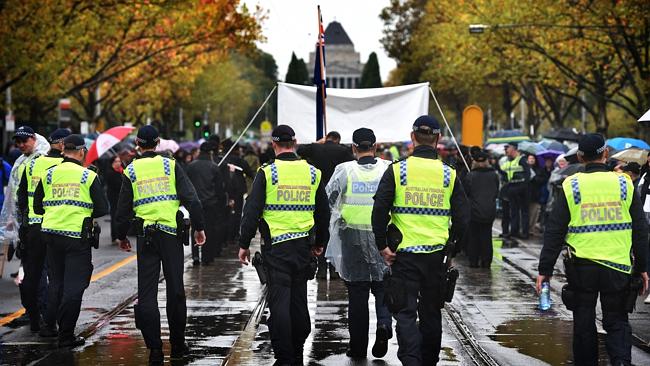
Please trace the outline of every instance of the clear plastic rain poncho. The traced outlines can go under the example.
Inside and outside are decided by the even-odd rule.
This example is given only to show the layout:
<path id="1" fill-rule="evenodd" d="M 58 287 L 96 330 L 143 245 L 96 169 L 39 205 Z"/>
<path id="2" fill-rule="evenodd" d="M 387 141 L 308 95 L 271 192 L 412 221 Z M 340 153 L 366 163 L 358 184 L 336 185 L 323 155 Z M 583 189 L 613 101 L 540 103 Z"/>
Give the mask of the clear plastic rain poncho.
<path id="1" fill-rule="evenodd" d="M 370 213 L 364 214 L 366 220 L 360 220 L 359 214 L 353 222 L 348 222 L 344 217 L 351 217 L 347 214 L 341 214 L 345 210 L 361 206 L 372 207 L 374 201 L 373 197 L 380 180 L 391 162 L 377 158 L 377 164 L 365 164 L 361 165 L 354 161 L 343 163 L 337 166 L 326 188 L 331 210 L 330 229 L 330 237 L 326 253 L 326 257 L 334 266 L 342 279 L 346 281 L 382 281 L 386 266 L 382 257 L 376 246 L 370 223 Z"/>
<path id="2" fill-rule="evenodd" d="M 21 155 L 15 162 L 12 168 L 9 182 L 6 188 L 5 198 L 0 215 L 0 241 L 8 241 L 12 243 L 16 243 L 18 236 L 18 228 L 19 226 L 17 218 L 16 207 L 17 193 L 24 168 L 31 160 L 41 155 L 45 155 L 49 152 L 50 146 L 46 138 L 36 133 L 36 141 L 34 151 L 30 156 Z"/>

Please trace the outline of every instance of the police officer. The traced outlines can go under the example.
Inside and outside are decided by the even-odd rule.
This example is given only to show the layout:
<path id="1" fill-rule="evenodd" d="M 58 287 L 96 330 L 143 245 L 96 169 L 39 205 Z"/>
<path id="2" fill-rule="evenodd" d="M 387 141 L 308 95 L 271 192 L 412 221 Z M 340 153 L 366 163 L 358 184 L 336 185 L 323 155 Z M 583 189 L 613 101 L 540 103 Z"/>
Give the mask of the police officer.
<path id="1" fill-rule="evenodd" d="M 279 125 L 272 132 L 273 147 L 276 157 L 275 161 L 264 165 L 257 173 L 245 205 L 241 225 L 239 259 L 242 264 L 248 264 L 250 257 L 249 246 L 258 228 L 263 240 L 262 252 L 269 279 L 268 301 L 270 310 L 269 329 L 277 365 L 302 365 L 304 343 L 311 330 L 310 320 L 307 304 L 307 280 L 311 275 L 311 258 L 322 253 L 323 244 L 328 241 L 329 207 L 320 171 L 299 158 L 295 153 L 296 144 L 295 133 L 289 126 Z"/>
<path id="2" fill-rule="evenodd" d="M 639 291 L 646 292 L 648 285 L 646 266 L 648 243 L 648 229 L 640 200 L 630 178 L 626 174 L 610 172 L 605 163 L 609 155 L 604 138 L 598 134 L 586 134 L 579 142 L 578 159 L 585 164 L 585 171 L 567 177 L 562 186 L 563 193 L 555 204 L 546 224 L 544 242 L 540 257 L 537 290 L 551 278 L 556 260 L 566 242 L 572 259 L 567 267 L 568 286 L 563 297 L 568 308 L 573 311 L 574 326 L 573 349 L 575 365 L 598 365 L 598 339 L 595 322 L 596 316 L 595 308 L 599 295 L 603 314 L 603 327 L 606 332 L 606 348 L 612 365 L 631 365 L 631 328 L 627 318 L 632 309 L 626 306 L 626 298 L 633 304 Z M 630 285 L 632 273 L 638 273 L 642 280 L 640 288 L 633 289 Z"/>
<path id="3" fill-rule="evenodd" d="M 506 145 L 505 150 L 507 158 L 500 166 L 501 173 L 504 177 L 505 181 L 507 185 L 506 192 L 510 208 L 510 228 L 509 235 L 523 239 L 528 239 L 529 231 L 529 195 L 530 168 L 525 159 L 523 159 L 519 152 L 517 143 L 511 142 Z M 521 234 L 518 233 L 521 224 Z"/>
<path id="4" fill-rule="evenodd" d="M 142 331 L 146 346 L 150 349 L 149 362 L 153 364 L 161 364 L 164 359 L 160 329 L 160 316 L 157 299 L 161 262 L 166 285 L 167 302 L 166 307 L 169 326 L 172 359 L 181 359 L 190 351 L 185 341 L 185 330 L 187 310 L 183 279 L 184 262 L 183 245 L 178 235 L 177 213 L 181 204 L 188 209 L 193 227 L 195 231 L 194 237 L 197 245 L 202 245 L 205 241 L 204 222 L 201 204 L 194 188 L 183 170 L 173 159 L 157 155 L 155 149 L 160 140 L 158 132 L 153 126 L 148 125 L 139 129 L 136 140 L 137 145 L 141 152 L 141 157 L 129 164 L 125 170 L 117 210 L 117 228 L 120 247 L 128 252 L 132 248 L 127 236 L 133 214 L 138 219 L 141 232 L 137 239 L 138 303 L 134 309 L 136 326 Z"/>
<path id="5" fill-rule="evenodd" d="M 37 333 L 40 329 L 41 312 L 38 305 L 38 298 L 39 288 L 43 277 L 46 252 L 46 248 L 41 239 L 41 228 L 42 216 L 35 213 L 33 204 L 36 187 L 47 169 L 62 162 L 63 141 L 71 132 L 67 129 L 56 129 L 49 137 L 50 149 L 48 154 L 29 161 L 23 172 L 19 185 L 17 196 L 17 205 L 19 216 L 23 218 L 21 228 L 24 234 L 21 243 L 23 247 L 22 264 L 24 271 L 24 276 L 21 286 L 22 301 L 30 320 L 30 330 Z M 56 319 L 52 318 L 45 321 L 46 327 L 41 331 L 41 336 L 55 336 Z M 50 315 L 55 315 L 55 312 L 49 312 Z"/>
<path id="6" fill-rule="evenodd" d="M 367 128 L 360 128 L 353 132 L 353 152 L 357 160 L 340 164 L 336 167 L 330 180 L 326 187 L 333 219 L 330 226 L 330 238 L 326 255 L 344 281 L 348 290 L 349 303 L 348 312 L 348 324 L 350 339 L 347 355 L 352 358 L 366 358 L 367 353 L 369 322 L 368 300 L 370 291 L 375 297 L 375 305 L 377 320 L 376 342 L 372 349 L 373 357 L 382 358 L 387 352 L 388 341 L 392 336 L 392 321 L 390 312 L 384 303 L 384 290 L 383 277 L 386 266 L 375 245 L 371 224 L 373 197 L 379 181 L 391 162 L 375 158 L 376 150 L 376 138 L 373 131 Z"/>
<path id="7" fill-rule="evenodd" d="M 46 255 L 49 281 L 48 301 L 46 319 L 49 322 L 56 318 L 58 326 L 58 347 L 75 347 L 85 342 L 82 337 L 75 337 L 74 332 L 80 309 L 83 293 L 89 284 L 93 268 L 90 242 L 82 239 L 82 231 L 87 230 L 87 219 L 100 217 L 109 213 L 109 206 L 101 183 L 96 174 L 82 165 L 87 152 L 84 139 L 79 135 L 69 135 L 64 140 L 64 157 L 61 163 L 45 171 L 34 193 L 34 212 L 43 216 L 41 227 L 43 241 L 47 244 Z"/>
<path id="8" fill-rule="evenodd" d="M 403 365 L 433 365 L 439 360 L 442 333 L 441 322 L 441 282 L 445 275 L 443 264 L 447 241 L 458 241 L 467 228 L 470 217 L 470 207 L 462 186 L 456 177 L 456 171 L 437 158 L 436 146 L 441 131 L 437 120 L 430 116 L 425 115 L 417 118 L 414 123 L 411 138 L 415 147 L 411 156 L 394 163 L 383 175 L 376 193 L 372 216 L 372 226 L 377 246 L 385 260 L 391 267 L 393 277 L 402 283 L 405 290 L 405 304 L 399 312 L 394 313 L 397 322 L 398 356 Z M 387 228 L 391 219 L 402 238 L 395 251 L 387 245 Z"/>

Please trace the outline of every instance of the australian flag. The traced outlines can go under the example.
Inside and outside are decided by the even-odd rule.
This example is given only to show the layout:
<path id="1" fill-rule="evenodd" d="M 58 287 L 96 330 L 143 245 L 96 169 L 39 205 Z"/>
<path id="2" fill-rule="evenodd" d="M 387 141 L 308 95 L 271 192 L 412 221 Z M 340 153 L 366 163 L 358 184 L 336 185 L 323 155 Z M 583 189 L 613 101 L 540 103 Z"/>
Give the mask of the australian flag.
<path id="1" fill-rule="evenodd" d="M 320 10 L 320 6 L 318 6 L 318 12 L 319 30 L 318 41 L 316 45 L 315 60 L 313 82 L 317 88 L 316 97 L 316 130 L 317 132 L 316 139 L 319 140 L 324 136 L 326 129 L 326 73 L 325 50 L 325 41 L 323 24 Z"/>

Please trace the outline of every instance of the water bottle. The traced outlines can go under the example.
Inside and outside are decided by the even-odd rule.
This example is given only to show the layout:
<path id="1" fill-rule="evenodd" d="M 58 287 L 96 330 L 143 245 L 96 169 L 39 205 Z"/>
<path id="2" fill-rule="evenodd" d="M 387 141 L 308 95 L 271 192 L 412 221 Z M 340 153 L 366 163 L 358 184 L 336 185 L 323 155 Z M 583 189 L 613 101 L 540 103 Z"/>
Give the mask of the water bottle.
<path id="1" fill-rule="evenodd" d="M 550 285 L 549 282 L 543 282 L 542 285 L 539 300 L 539 309 L 543 311 L 549 310 L 551 307 L 550 289 Z"/>

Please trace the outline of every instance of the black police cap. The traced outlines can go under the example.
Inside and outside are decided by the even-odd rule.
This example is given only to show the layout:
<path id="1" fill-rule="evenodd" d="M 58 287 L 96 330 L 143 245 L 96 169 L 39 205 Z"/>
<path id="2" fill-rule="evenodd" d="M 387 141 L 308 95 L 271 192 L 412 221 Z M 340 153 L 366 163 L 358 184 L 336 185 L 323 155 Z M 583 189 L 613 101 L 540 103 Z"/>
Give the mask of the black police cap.
<path id="1" fill-rule="evenodd" d="M 584 135 L 580 140 L 578 146 L 578 155 L 584 156 L 590 158 L 599 156 L 607 149 L 605 140 L 603 136 L 597 133 L 590 133 Z"/>
<path id="2" fill-rule="evenodd" d="M 139 129 L 137 134 L 136 141 L 137 144 L 144 147 L 154 147 L 158 143 L 160 139 L 158 131 L 153 126 L 149 125 L 145 125 Z"/>
<path id="3" fill-rule="evenodd" d="M 76 134 L 72 134 L 66 137 L 65 137 L 63 141 L 65 150 L 78 150 L 85 149 L 85 142 L 84 138 L 80 135 Z"/>
<path id="4" fill-rule="evenodd" d="M 65 128 L 58 128 L 52 132 L 48 138 L 48 141 L 52 144 L 58 143 L 63 141 L 67 136 L 71 135 L 71 133 L 69 129 Z"/>
<path id="5" fill-rule="evenodd" d="M 358 147 L 362 146 L 366 147 L 370 147 L 374 145 L 376 141 L 375 133 L 370 129 L 366 128 L 359 128 L 353 132 L 352 138 L 354 145 Z"/>
<path id="6" fill-rule="evenodd" d="M 200 145 L 200 151 L 207 152 L 214 151 L 218 146 L 212 141 L 208 140 Z"/>
<path id="7" fill-rule="evenodd" d="M 16 139 L 25 140 L 31 137 L 31 138 L 35 137 L 35 132 L 31 127 L 27 126 L 21 126 L 16 129 L 16 130 L 14 134 L 13 139 Z"/>
<path id="8" fill-rule="evenodd" d="M 427 115 L 422 115 L 416 119 L 413 125 L 413 130 L 421 133 L 430 134 L 440 134 L 441 132 L 440 125 L 438 121 L 434 117 Z"/>
<path id="9" fill-rule="evenodd" d="M 293 129 L 289 126 L 285 125 L 279 125 L 273 129 L 272 134 L 272 140 L 275 142 L 288 142 L 295 141 L 295 133 Z"/>

